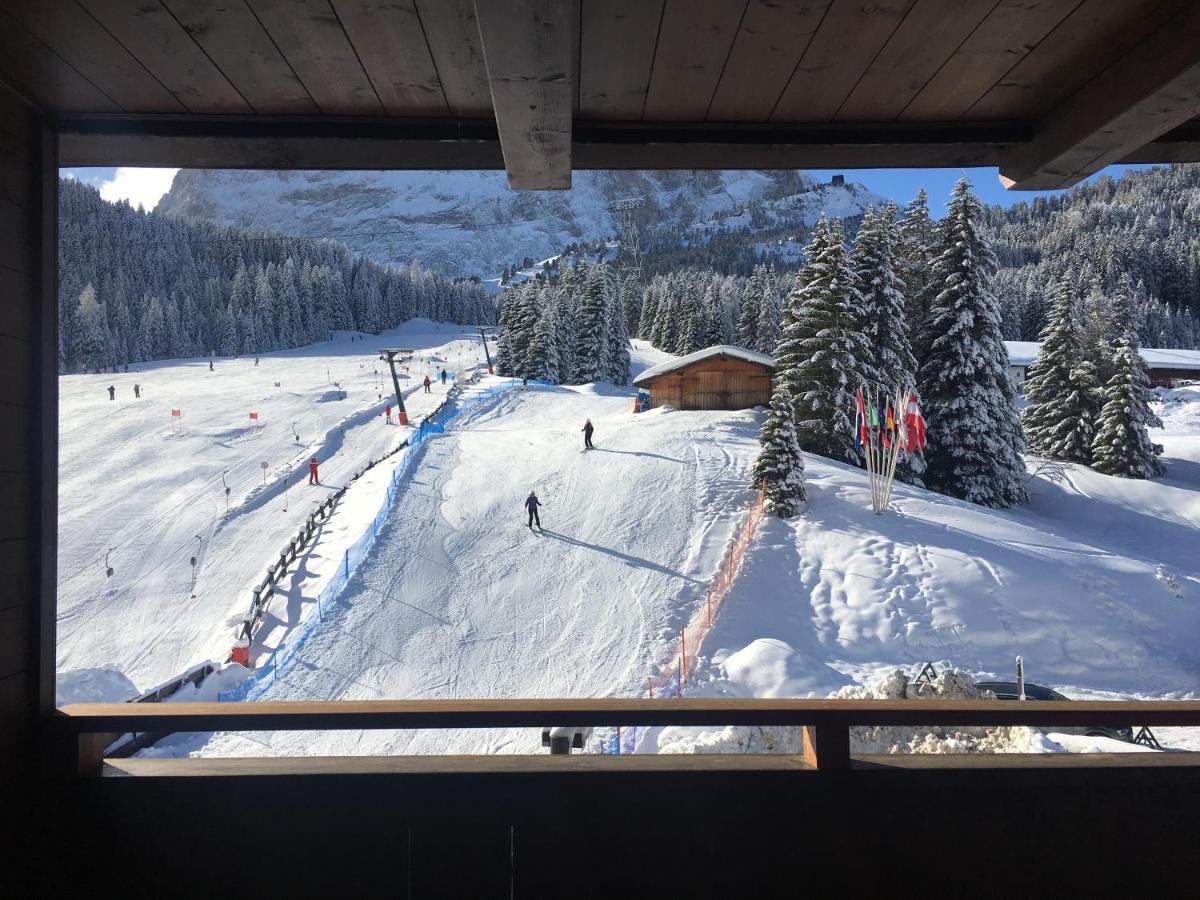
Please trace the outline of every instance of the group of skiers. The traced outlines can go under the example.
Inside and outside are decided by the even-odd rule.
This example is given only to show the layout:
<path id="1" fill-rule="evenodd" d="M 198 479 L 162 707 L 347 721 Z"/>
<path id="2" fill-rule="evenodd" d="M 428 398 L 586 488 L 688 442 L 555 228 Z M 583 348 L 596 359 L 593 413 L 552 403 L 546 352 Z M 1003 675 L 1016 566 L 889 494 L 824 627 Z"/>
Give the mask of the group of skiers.
<path id="1" fill-rule="evenodd" d="M 535 524 L 540 531 L 542 528 L 538 511 L 540 507 L 544 505 L 537 496 L 535 491 L 531 490 L 524 504 L 528 517 L 527 527 L 532 530 Z M 584 435 L 584 450 L 595 449 L 591 439 L 594 432 L 594 425 L 588 418 L 581 430 Z"/>
<path id="2" fill-rule="evenodd" d="M 110 385 L 107 389 L 110 401 L 115 400 L 115 392 L 116 390 L 114 385 Z M 140 399 L 140 384 L 136 382 L 133 386 L 133 392 L 136 399 Z"/>

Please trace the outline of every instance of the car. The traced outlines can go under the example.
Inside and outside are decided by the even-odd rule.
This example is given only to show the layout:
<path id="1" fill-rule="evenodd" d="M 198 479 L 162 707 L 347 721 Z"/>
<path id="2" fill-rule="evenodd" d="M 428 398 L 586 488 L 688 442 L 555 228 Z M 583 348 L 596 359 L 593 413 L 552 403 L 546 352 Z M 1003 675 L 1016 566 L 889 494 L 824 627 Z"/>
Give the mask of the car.
<path id="1" fill-rule="evenodd" d="M 1128 743 L 1134 743 L 1133 727 L 1084 726 L 1078 727 L 1057 727 L 1052 730 L 1060 733 L 1080 735 L 1091 737 L 1103 737 Z M 974 687 L 980 690 L 989 691 L 999 700 L 1020 700 L 1020 688 L 1016 682 L 976 682 Z M 1032 683 L 1026 682 L 1024 686 L 1025 699 L 1039 701 L 1065 701 L 1069 702 L 1069 698 L 1052 689 Z"/>

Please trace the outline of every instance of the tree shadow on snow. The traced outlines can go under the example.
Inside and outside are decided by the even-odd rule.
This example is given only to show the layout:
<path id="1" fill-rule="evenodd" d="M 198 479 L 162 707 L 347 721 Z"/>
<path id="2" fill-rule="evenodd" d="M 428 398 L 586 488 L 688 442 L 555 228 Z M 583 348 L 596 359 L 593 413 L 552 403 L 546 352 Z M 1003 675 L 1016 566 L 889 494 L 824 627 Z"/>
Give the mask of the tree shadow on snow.
<path id="1" fill-rule="evenodd" d="M 659 564 L 609 548 L 579 540 L 551 530 L 542 529 L 541 534 L 568 544 L 591 550 L 615 557 L 634 567 L 652 570 L 689 583 L 700 584 L 698 580 L 684 575 Z"/>

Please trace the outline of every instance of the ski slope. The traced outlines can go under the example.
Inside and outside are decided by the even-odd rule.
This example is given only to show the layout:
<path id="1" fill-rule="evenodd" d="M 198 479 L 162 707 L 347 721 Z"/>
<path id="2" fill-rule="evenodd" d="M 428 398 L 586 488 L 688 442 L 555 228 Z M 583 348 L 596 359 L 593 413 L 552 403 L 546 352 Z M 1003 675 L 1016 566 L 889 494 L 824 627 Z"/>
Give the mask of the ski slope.
<path id="1" fill-rule="evenodd" d="M 636 694 L 648 675 L 667 659 L 668 647 L 698 603 L 749 500 L 746 471 L 757 450 L 757 412 L 631 412 L 629 391 L 590 387 L 513 391 L 458 417 L 446 434 L 427 443 L 411 481 L 400 494 L 373 551 L 301 653 L 261 700 L 598 696 Z M 201 752 L 207 755 L 536 752 L 540 745 L 537 730 L 469 732 L 369 732 L 173 738 L 153 752 Z M 541 533 L 527 529 L 522 502 L 532 488 L 543 501 Z M 583 452 L 580 429 L 589 416 L 595 425 L 595 450 Z"/>
<path id="2" fill-rule="evenodd" d="M 230 648 L 230 626 L 248 609 L 249 589 L 318 501 L 343 484 L 368 461 L 398 446 L 412 430 L 384 423 L 383 408 L 394 401 L 392 382 L 376 351 L 383 346 L 415 348 L 420 355 L 401 384 L 413 422 L 443 399 L 447 389 L 438 383 L 425 395 L 420 380 L 442 367 L 461 371 L 484 363 L 481 339 L 470 328 L 415 320 L 382 335 L 340 334 L 332 341 L 291 350 L 234 359 L 186 360 L 139 364 L 128 373 L 60 377 L 60 431 L 57 661 L 60 700 L 121 700 L 167 680 L 207 657 L 223 661 Z M 321 486 L 307 486 L 307 460 L 315 454 L 320 462 Z M 107 386 L 116 387 L 116 400 L 108 400 Z M 105 577 L 106 553 L 114 575 Z M 133 397 L 133 384 L 141 386 L 141 399 Z M 182 411 L 177 425 L 170 410 Z M 196 558 L 194 592 L 191 559 Z"/>

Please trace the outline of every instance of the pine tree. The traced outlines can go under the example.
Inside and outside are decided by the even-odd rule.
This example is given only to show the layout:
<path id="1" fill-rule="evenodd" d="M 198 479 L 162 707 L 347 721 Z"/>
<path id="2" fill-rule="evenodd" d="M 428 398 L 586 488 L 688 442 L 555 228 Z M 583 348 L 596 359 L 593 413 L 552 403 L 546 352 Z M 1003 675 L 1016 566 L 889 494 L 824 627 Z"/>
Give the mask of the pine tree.
<path id="1" fill-rule="evenodd" d="M 1132 311 L 1126 303 L 1115 312 L 1128 324 L 1114 351 L 1112 362 L 1113 374 L 1102 393 L 1103 404 L 1098 419 L 1092 449 L 1095 470 L 1105 474 L 1134 478 L 1150 478 L 1164 474 L 1165 468 L 1159 457 L 1163 448 L 1149 440 L 1148 427 L 1163 428 L 1161 420 L 1150 409 L 1154 394 L 1139 346 L 1136 329 L 1131 321 Z"/>
<path id="2" fill-rule="evenodd" d="M 1008 358 L 1001 336 L 999 306 L 989 284 L 997 266 L 994 253 L 979 229 L 983 208 L 964 177 L 955 187 L 941 231 L 942 249 L 933 271 L 942 288 L 931 305 L 924 331 L 928 355 L 922 362 L 917 380 L 928 426 L 925 484 L 934 490 L 987 506 L 1009 507 L 1026 501 L 1023 433 L 1014 402 L 1014 391 L 1007 372 Z"/>
<path id="3" fill-rule="evenodd" d="M 579 311 L 572 355 L 574 365 L 572 383 L 583 384 L 602 380 L 607 334 L 607 321 L 610 305 L 607 295 L 607 283 L 602 264 L 597 264 L 587 269 Z"/>
<path id="4" fill-rule="evenodd" d="M 909 339 L 909 321 L 900 279 L 895 270 L 896 252 L 899 240 L 895 206 L 889 202 L 881 209 L 868 211 L 864 216 L 855 241 L 854 256 L 855 273 L 862 300 L 859 310 L 859 323 L 867 344 L 865 358 L 860 368 L 870 393 L 879 397 L 890 397 L 897 388 L 906 391 L 916 387 L 916 364 Z M 919 484 L 925 463 L 920 456 L 905 454 L 897 461 L 896 478 L 905 483 Z"/>
<path id="5" fill-rule="evenodd" d="M 937 228 L 930 215 L 926 193 L 923 188 L 918 191 L 916 198 L 908 203 L 897 227 L 897 269 L 900 282 L 904 286 L 909 333 L 917 338 L 912 348 L 917 366 L 923 359 L 927 348 L 919 346 L 920 338 L 933 301 L 939 291 L 933 272 L 937 251 Z"/>
<path id="6" fill-rule="evenodd" d="M 1026 378 L 1025 395 L 1030 404 L 1021 414 L 1029 449 L 1048 458 L 1087 464 L 1091 462 L 1100 387 L 1087 351 L 1069 276 L 1063 276 L 1052 289 L 1047 324 L 1040 336 L 1041 349 Z"/>
<path id="7" fill-rule="evenodd" d="M 755 487 L 765 483 L 765 494 L 776 514 L 781 517 L 789 517 L 798 514 L 806 497 L 804 482 L 804 463 L 796 431 L 794 399 L 786 382 L 779 380 L 773 389 L 768 416 L 759 434 L 760 452 L 751 469 L 751 480 Z"/>
<path id="8" fill-rule="evenodd" d="M 80 293 L 73 320 L 72 346 L 68 355 L 80 369 L 97 369 L 105 364 L 107 349 L 105 314 L 97 300 L 95 288 L 88 282 Z"/>
<path id="9" fill-rule="evenodd" d="M 538 291 L 538 305 L 540 313 L 530 342 L 522 375 L 529 378 L 558 382 L 560 377 L 559 372 L 557 324 L 555 307 L 551 293 L 547 289 Z"/>
<path id="10" fill-rule="evenodd" d="M 628 332 L 626 328 L 627 319 L 618 293 L 610 289 L 609 294 L 610 307 L 607 314 L 607 324 L 605 336 L 603 379 L 615 385 L 624 385 L 628 380 L 631 361 L 630 357 Z M 609 267 L 604 265 L 606 277 L 610 279 Z"/>
<path id="11" fill-rule="evenodd" d="M 796 405 L 796 428 L 801 449 L 837 460 L 857 463 L 850 420 L 853 393 L 861 382 L 860 365 L 867 348 L 864 336 L 855 329 L 860 298 L 844 242 L 841 221 L 822 219 L 817 225 L 807 251 L 807 262 L 790 299 L 790 314 L 775 353 L 776 379 L 787 384 Z"/>
<path id="12" fill-rule="evenodd" d="M 743 287 L 736 336 L 738 345 L 751 350 L 758 348 L 760 309 L 764 298 L 763 283 L 766 267 L 761 264 L 755 267 Z"/>
<path id="13" fill-rule="evenodd" d="M 782 303 L 778 282 L 772 268 L 765 268 L 761 282 L 761 298 L 758 305 L 755 340 L 751 349 L 769 355 L 773 353 L 781 335 L 782 323 Z"/>

